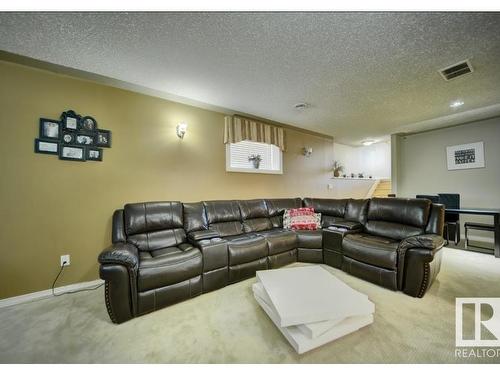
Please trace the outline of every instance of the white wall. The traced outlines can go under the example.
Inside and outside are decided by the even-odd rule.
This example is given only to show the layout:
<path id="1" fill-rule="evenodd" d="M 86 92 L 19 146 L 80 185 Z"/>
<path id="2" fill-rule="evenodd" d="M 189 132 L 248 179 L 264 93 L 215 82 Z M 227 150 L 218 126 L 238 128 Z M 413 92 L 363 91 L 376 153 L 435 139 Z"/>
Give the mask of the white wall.
<path id="1" fill-rule="evenodd" d="M 475 207 L 496 208 L 500 207 L 500 118 L 474 122 L 459 126 L 400 137 L 398 144 L 398 155 L 394 155 L 397 166 L 397 196 L 406 197 L 413 197 L 417 194 L 456 193 L 461 194 L 461 207 Z M 484 141 L 485 163 L 485 168 L 458 170 L 447 170 L 446 146 Z M 493 222 L 491 217 L 461 215 L 461 225 L 466 221 L 483 222 Z M 493 235 L 475 231 L 473 235 L 491 239 Z"/>
<path id="2" fill-rule="evenodd" d="M 391 178 L 391 148 L 390 141 L 384 141 L 368 146 L 362 146 L 356 147 L 335 143 L 334 144 L 334 159 L 340 162 L 345 167 L 343 172 L 350 176 L 350 173 L 355 173 L 356 175 L 361 172 L 367 177 L 371 175 L 376 179 Z"/>

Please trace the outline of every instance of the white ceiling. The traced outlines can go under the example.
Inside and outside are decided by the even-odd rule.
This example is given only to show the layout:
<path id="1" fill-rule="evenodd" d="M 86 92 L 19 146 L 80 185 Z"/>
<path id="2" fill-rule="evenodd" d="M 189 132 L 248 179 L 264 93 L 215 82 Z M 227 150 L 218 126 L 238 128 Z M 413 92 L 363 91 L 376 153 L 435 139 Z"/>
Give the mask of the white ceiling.
<path id="1" fill-rule="evenodd" d="M 382 137 L 395 132 L 430 129 L 500 114 L 500 13 L 82 13 L 0 13 L 0 49 L 6 51 L 128 82 L 152 90 L 285 123 L 335 136 L 338 142 L 357 144 L 363 139 Z M 443 80 L 436 70 L 469 58 L 475 69 L 474 73 L 449 82 Z M 302 112 L 293 109 L 294 104 L 303 101 L 312 105 Z M 450 109 L 449 104 L 458 98 L 466 103 L 458 109 Z"/>

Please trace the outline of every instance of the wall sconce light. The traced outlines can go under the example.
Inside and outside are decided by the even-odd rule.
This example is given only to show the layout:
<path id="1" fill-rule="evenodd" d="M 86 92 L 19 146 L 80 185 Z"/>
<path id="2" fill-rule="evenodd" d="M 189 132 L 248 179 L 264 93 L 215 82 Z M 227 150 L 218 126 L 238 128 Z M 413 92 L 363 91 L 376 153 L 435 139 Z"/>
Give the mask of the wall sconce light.
<path id="1" fill-rule="evenodd" d="M 313 151 L 312 147 L 304 147 L 302 151 L 302 152 L 305 157 L 309 157 L 311 156 Z"/>
<path id="2" fill-rule="evenodd" d="M 185 123 L 179 123 L 176 127 L 176 132 L 177 136 L 181 139 L 183 139 L 185 134 L 187 130 L 187 124 Z"/>

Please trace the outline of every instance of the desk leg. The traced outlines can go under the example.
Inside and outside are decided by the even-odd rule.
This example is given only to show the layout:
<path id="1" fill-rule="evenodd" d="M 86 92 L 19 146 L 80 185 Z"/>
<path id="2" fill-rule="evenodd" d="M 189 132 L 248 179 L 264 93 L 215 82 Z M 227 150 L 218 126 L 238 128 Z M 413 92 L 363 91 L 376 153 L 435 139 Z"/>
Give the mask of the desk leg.
<path id="1" fill-rule="evenodd" d="M 496 214 L 495 216 L 494 214 L 494 255 L 496 258 L 500 258 L 500 224 L 499 220 L 500 214 Z"/>

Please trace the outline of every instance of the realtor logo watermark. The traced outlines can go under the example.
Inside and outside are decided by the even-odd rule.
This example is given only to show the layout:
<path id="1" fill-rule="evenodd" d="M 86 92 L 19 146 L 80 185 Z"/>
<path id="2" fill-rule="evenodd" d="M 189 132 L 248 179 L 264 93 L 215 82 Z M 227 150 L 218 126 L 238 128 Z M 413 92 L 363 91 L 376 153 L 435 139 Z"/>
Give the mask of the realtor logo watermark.
<path id="1" fill-rule="evenodd" d="M 473 357 L 484 358 L 500 357 L 500 298 L 456 298 L 456 345 L 455 356 L 462 358 L 469 358 Z M 473 309 L 474 314 L 464 314 L 465 310 L 465 306 L 469 311 Z M 464 333 L 464 327 L 468 327 L 470 332 L 466 335 Z M 485 317 L 485 311 L 491 311 L 488 317 Z M 470 347 L 468 348 L 459 348 L 457 347 Z"/>

